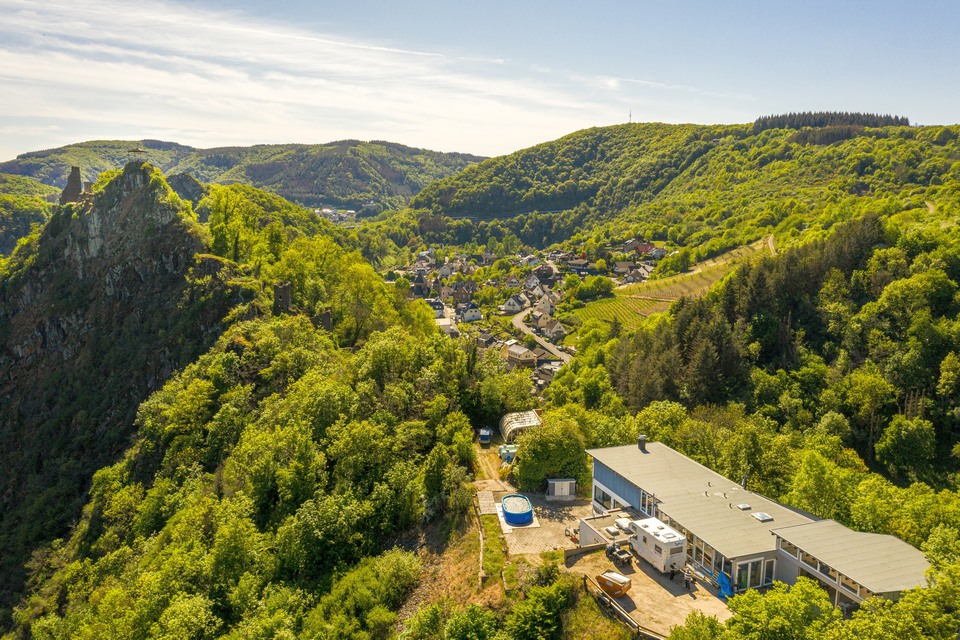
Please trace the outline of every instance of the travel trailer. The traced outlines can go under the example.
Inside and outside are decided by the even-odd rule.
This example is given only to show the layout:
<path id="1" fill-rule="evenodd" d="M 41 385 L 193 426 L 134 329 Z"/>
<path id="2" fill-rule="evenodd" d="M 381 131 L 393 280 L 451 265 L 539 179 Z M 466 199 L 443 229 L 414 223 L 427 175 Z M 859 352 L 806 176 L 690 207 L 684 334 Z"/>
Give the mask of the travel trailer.
<path id="1" fill-rule="evenodd" d="M 631 534 L 628 539 L 631 547 L 636 555 L 646 560 L 658 570 L 663 573 L 669 572 L 672 568 L 682 570 L 686 562 L 686 537 L 655 518 L 630 521 L 629 527 Z"/>

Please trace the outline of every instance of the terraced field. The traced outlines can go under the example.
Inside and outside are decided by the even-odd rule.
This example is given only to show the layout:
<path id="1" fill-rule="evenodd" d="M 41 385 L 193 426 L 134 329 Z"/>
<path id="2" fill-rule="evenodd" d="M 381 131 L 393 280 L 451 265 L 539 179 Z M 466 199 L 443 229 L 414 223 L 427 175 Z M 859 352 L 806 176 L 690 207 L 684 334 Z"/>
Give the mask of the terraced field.
<path id="1" fill-rule="evenodd" d="M 614 296 L 591 302 L 571 313 L 583 321 L 594 319 L 611 322 L 615 317 L 626 331 L 636 328 L 646 316 L 666 310 L 672 302 L 682 297 L 697 297 L 706 293 L 710 287 L 731 271 L 738 261 L 768 246 L 770 240 L 764 239 L 731 251 L 696 265 L 691 272 L 657 280 L 619 287 L 614 292 Z"/>

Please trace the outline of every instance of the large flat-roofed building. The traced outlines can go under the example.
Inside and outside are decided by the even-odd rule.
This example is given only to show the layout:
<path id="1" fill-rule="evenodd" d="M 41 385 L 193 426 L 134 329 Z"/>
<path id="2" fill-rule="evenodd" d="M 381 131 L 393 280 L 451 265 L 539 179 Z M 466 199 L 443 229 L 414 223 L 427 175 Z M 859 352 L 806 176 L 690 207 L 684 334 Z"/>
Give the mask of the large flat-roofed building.
<path id="1" fill-rule="evenodd" d="M 921 552 L 894 536 L 854 531 L 832 520 L 823 520 L 812 523 L 772 529 L 771 533 L 777 538 L 778 558 L 783 582 L 800 575 L 817 580 L 827 589 L 836 605 L 861 602 L 870 596 L 877 595 L 896 600 L 903 590 L 925 585 L 924 575 L 930 565 Z"/>
<path id="2" fill-rule="evenodd" d="M 896 598 L 901 590 L 924 584 L 924 573 L 928 565 L 921 552 L 896 538 L 859 533 L 754 493 L 659 442 L 646 442 L 642 435 L 639 444 L 588 450 L 593 459 L 593 503 L 598 513 L 626 506 L 658 519 L 687 536 L 687 561 L 704 573 L 727 595 L 770 585 L 775 579 L 792 585 L 800 574 L 819 580 L 831 593 L 836 604 L 855 603 L 872 594 Z M 873 553 L 862 554 L 851 549 L 844 573 L 828 561 L 842 545 L 873 547 Z"/>

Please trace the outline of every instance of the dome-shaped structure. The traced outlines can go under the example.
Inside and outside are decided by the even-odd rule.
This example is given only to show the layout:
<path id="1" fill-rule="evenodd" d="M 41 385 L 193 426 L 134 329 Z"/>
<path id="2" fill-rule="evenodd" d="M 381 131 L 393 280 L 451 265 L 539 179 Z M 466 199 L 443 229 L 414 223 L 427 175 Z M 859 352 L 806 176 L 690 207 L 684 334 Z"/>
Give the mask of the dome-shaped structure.
<path id="1" fill-rule="evenodd" d="M 542 418 L 537 410 L 526 411 L 507 413 L 501 418 L 499 426 L 501 434 L 505 443 L 511 443 L 517 435 L 530 428 L 538 427 L 542 425 Z"/>

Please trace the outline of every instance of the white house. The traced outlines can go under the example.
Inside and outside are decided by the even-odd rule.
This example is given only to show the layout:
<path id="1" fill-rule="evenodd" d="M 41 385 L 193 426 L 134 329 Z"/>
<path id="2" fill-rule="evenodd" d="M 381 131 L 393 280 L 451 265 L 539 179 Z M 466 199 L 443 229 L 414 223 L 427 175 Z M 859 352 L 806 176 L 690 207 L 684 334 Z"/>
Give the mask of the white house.
<path id="1" fill-rule="evenodd" d="M 460 321 L 468 323 L 477 321 L 482 319 L 482 313 L 478 306 L 472 302 L 465 305 L 460 305 L 457 309 L 457 314 Z"/>
<path id="2" fill-rule="evenodd" d="M 534 306 L 534 309 L 551 316 L 555 311 L 556 307 L 551 295 L 542 295 L 537 301 Z"/>
<path id="3" fill-rule="evenodd" d="M 556 340 L 561 339 L 566 336 L 567 333 L 563 325 L 559 321 L 552 319 L 544 325 L 542 329 L 542 332 L 544 336 L 551 340 Z"/>
<path id="4" fill-rule="evenodd" d="M 514 295 L 507 299 L 503 305 L 504 312 L 509 313 L 519 313 L 524 309 L 524 305 L 518 296 Z"/>

